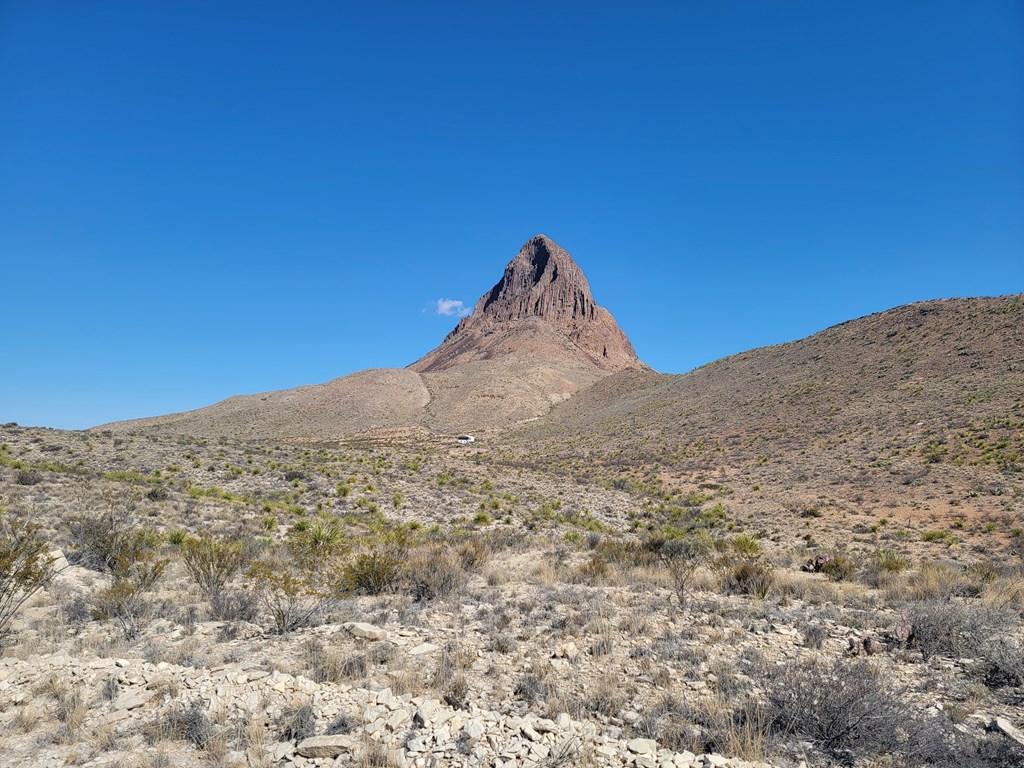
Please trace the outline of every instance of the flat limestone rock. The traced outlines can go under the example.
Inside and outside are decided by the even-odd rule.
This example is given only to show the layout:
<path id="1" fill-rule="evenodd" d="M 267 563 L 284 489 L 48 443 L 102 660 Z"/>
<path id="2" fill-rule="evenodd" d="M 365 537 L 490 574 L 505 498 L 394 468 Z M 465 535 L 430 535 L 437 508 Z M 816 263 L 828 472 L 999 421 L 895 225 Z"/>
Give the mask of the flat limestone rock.
<path id="1" fill-rule="evenodd" d="M 138 708 L 142 706 L 155 696 L 157 692 L 150 690 L 143 690 L 139 691 L 133 691 L 124 693 L 115 700 L 113 705 L 116 710 L 130 710 Z"/>
<path id="2" fill-rule="evenodd" d="M 351 737 L 343 735 L 327 735 L 308 738 L 299 743 L 297 750 L 298 754 L 304 757 L 315 758 L 334 757 L 351 752 L 353 741 Z"/>

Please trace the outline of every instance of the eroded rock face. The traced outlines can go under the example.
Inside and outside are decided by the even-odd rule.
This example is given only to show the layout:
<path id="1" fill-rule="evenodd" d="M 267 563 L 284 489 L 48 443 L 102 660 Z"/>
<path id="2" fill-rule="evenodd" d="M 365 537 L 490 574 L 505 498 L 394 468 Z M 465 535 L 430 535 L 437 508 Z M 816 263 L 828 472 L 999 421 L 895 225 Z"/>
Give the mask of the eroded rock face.
<path id="1" fill-rule="evenodd" d="M 408 367 L 421 373 L 448 369 L 467 362 L 509 356 L 587 363 L 610 372 L 643 367 L 630 343 L 609 312 L 595 302 L 583 272 L 566 251 L 544 235 L 538 235 L 527 242 L 506 268 L 501 280 L 476 303 L 473 313 L 461 321 L 440 346 Z"/>

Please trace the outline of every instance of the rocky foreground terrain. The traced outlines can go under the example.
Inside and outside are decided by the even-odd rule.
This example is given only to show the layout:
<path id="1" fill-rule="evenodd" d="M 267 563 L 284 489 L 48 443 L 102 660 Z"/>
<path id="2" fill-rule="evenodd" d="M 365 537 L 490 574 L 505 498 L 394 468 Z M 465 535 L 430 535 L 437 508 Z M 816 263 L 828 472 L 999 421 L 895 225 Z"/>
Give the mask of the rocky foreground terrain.
<path id="1" fill-rule="evenodd" d="M 581 766 L 1024 765 L 1024 664 L 1019 529 L 936 532 L 925 523 L 868 528 L 852 537 L 811 515 L 767 538 L 756 534 L 767 522 L 734 507 L 728 487 L 675 494 L 626 483 L 603 483 L 524 466 L 484 440 L 470 447 L 438 440 L 286 444 L 105 432 L 79 433 L 8 426 L 0 430 L 0 496 L 8 542 L 39 541 L 40 590 L 6 618 L 0 672 L 0 765 L 241 766 Z M 1007 493 L 1018 506 L 1024 495 L 1018 475 L 1006 475 Z"/>

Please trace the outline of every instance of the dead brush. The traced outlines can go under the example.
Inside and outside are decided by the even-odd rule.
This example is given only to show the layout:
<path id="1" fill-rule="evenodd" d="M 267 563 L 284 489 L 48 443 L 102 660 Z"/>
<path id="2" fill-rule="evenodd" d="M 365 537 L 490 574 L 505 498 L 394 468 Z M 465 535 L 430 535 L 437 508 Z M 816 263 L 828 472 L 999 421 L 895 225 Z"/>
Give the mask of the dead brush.
<path id="1" fill-rule="evenodd" d="M 43 711 L 37 704 L 29 703 L 17 708 L 13 721 L 14 726 L 20 731 L 24 733 L 30 733 L 38 726 L 43 717 Z"/>
<path id="2" fill-rule="evenodd" d="M 311 702 L 293 702 L 283 709 L 277 722 L 278 736 L 280 740 L 297 742 L 315 735 L 316 723 L 315 710 Z"/>
<path id="3" fill-rule="evenodd" d="M 468 655 L 455 643 L 447 643 L 439 656 L 438 663 L 431 681 L 431 687 L 438 692 L 449 705 L 455 708 L 462 708 L 467 702 L 469 691 L 469 685 L 464 670 L 470 665 Z"/>
<path id="4" fill-rule="evenodd" d="M 586 701 L 586 708 L 590 711 L 609 717 L 617 716 L 626 703 L 627 697 L 623 687 L 623 681 L 614 675 L 609 674 L 600 678 Z"/>
<path id="5" fill-rule="evenodd" d="M 55 736 L 55 740 L 65 744 L 74 741 L 82 724 L 88 715 L 89 708 L 81 686 L 70 686 L 57 695 L 54 716 L 62 724 Z"/>

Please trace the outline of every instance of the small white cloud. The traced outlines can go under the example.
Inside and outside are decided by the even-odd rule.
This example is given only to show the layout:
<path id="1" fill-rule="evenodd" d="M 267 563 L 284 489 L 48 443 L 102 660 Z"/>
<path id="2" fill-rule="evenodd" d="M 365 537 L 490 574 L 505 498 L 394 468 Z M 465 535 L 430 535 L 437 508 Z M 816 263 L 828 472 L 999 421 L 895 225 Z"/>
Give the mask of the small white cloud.
<path id="1" fill-rule="evenodd" d="M 465 306 L 463 301 L 447 298 L 442 298 L 435 301 L 435 310 L 438 315 L 464 317 L 468 315 L 472 312 L 472 308 Z"/>

